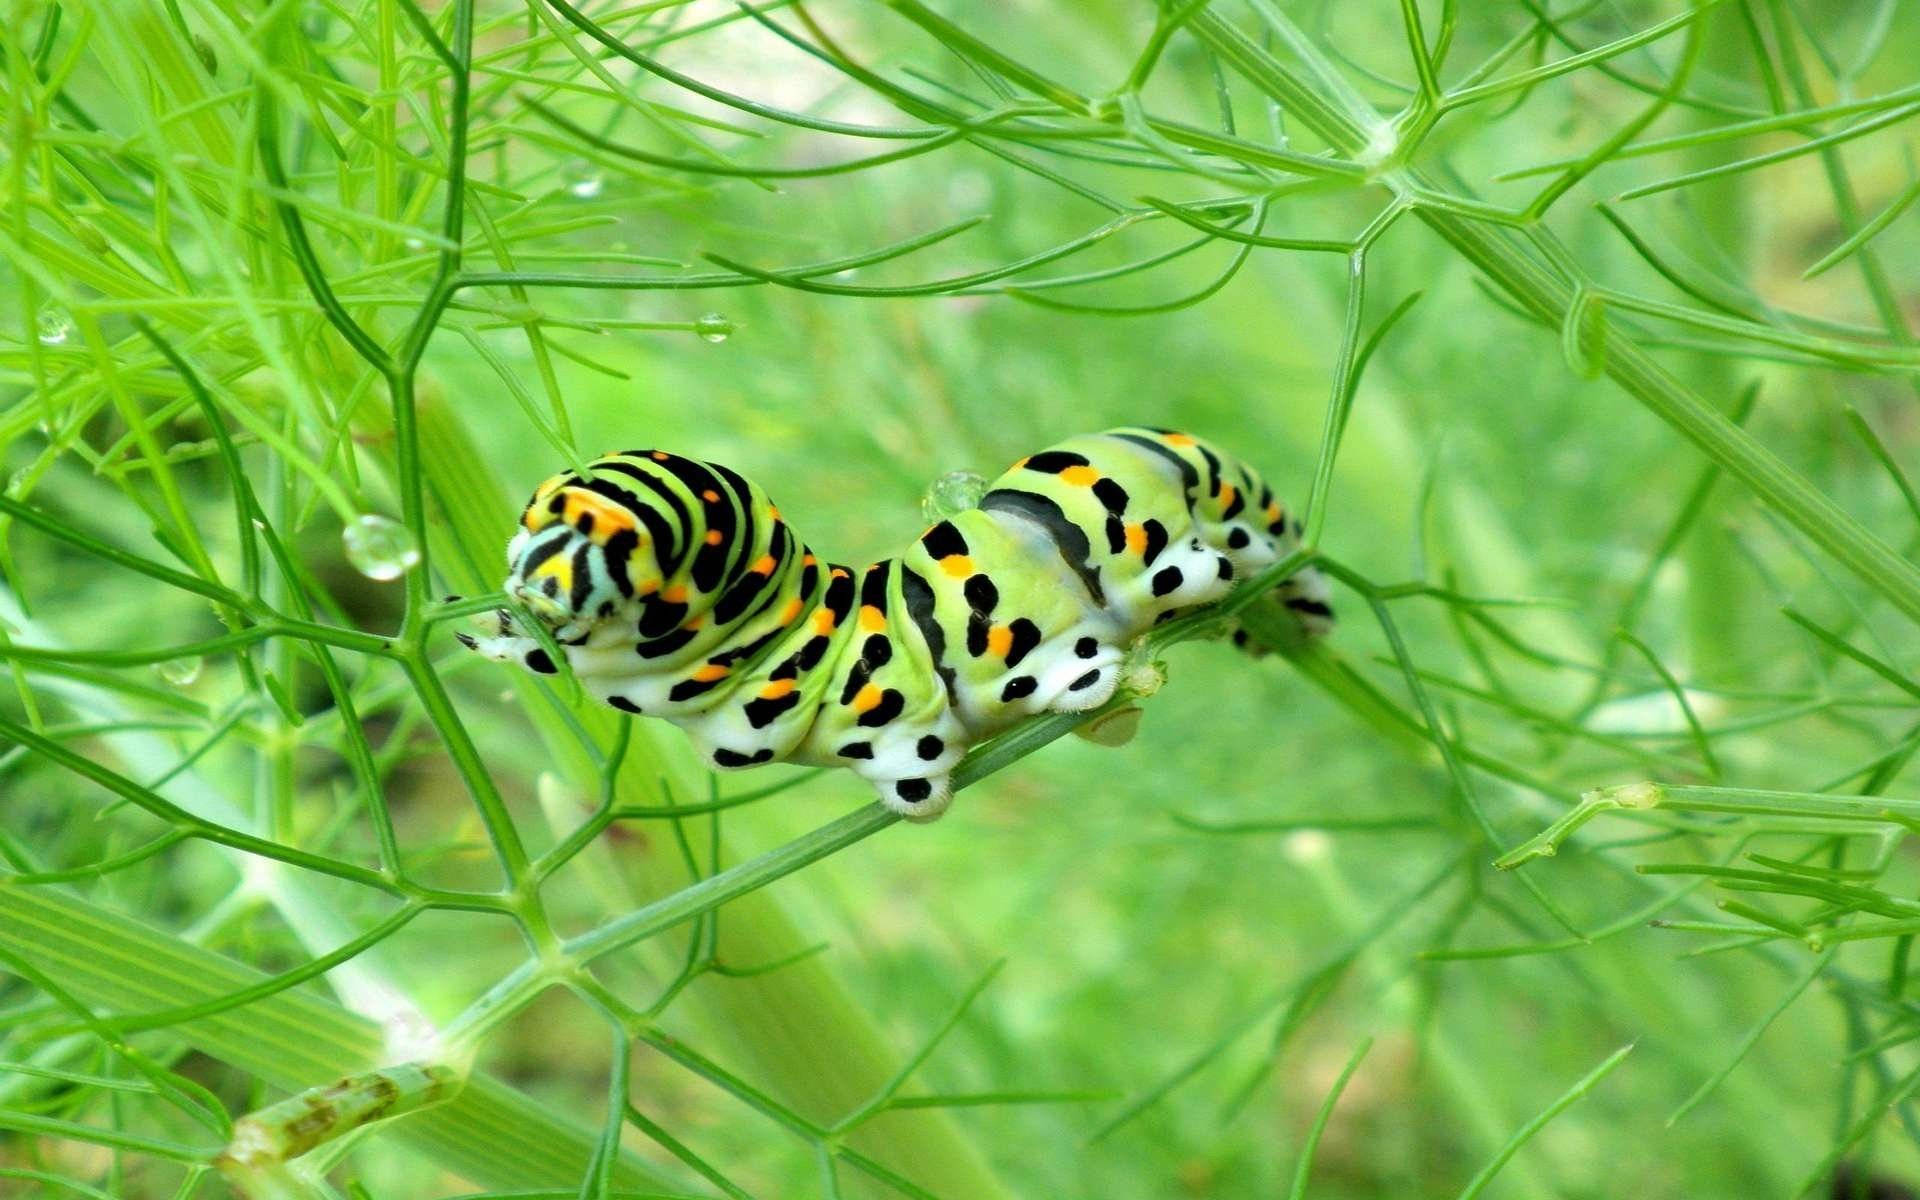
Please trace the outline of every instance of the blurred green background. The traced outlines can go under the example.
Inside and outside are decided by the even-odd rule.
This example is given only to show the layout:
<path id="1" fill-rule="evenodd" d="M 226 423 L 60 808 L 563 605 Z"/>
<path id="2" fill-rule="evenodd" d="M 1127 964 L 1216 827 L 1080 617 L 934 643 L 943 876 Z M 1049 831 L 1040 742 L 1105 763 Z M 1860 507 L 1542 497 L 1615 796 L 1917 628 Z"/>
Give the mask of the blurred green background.
<path id="1" fill-rule="evenodd" d="M 895 827 L 765 887 L 719 943 L 824 950 L 750 982 L 709 975 L 666 1010 L 658 1028 L 817 1120 L 850 1028 L 900 1065 L 994 963 L 1003 964 L 905 1094 L 1076 1093 L 957 1109 L 936 1130 L 874 1125 L 865 1153 L 938 1141 L 895 1190 L 846 1164 L 829 1184 L 816 1146 L 685 1060 L 637 1049 L 628 1094 L 726 1186 L 632 1127 L 623 1140 L 673 1194 L 1234 1197 L 1286 1195 L 1319 1106 L 1363 1038 L 1373 1038 L 1317 1145 L 1306 1196 L 1461 1195 L 1522 1128 L 1624 1044 L 1635 1049 L 1486 1182 L 1486 1196 L 1794 1196 L 1843 1158 L 1890 1182 L 1920 1183 L 1905 931 L 1912 909 L 1918 874 L 1895 825 L 1882 843 L 1708 815 L 1601 820 L 1522 874 L 1592 942 L 1579 942 L 1494 858 L 1542 830 L 1590 789 L 1647 779 L 1794 793 L 1916 795 L 1912 622 L 1737 480 L 1698 490 L 1717 464 L 1581 356 L 1580 332 L 1542 328 L 1429 224 L 1407 215 L 1366 250 L 1361 337 L 1418 294 L 1366 361 L 1325 497 L 1320 551 L 1375 586 L 1417 582 L 1501 604 L 1391 599 L 1405 660 L 1351 588 L 1318 669 L 1209 643 L 1176 647 L 1134 742 L 1113 750 L 1066 738 L 971 787 L 934 827 Z M 505 540 L 514 504 L 575 451 L 654 446 L 725 463 L 761 482 L 817 550 L 849 563 L 892 554 L 922 528 L 921 494 L 944 471 L 986 472 L 1075 432 L 1140 422 L 1200 432 L 1256 464 L 1294 506 L 1307 502 L 1348 324 L 1348 257 L 1214 241 L 1158 262 L 1197 234 L 1148 206 L 1266 196 L 1265 237 L 1351 239 L 1395 192 L 1391 172 L 1291 189 L 1295 176 L 1173 146 L 1107 107 L 1161 23 L 1173 31 L 1139 98 L 1151 113 L 1263 146 L 1347 157 L 1208 38 L 1235 29 L 1312 95 L 1393 114 L 1414 98 L 1406 14 L 1446 45 L 1443 88 L 1495 54 L 1510 77 L 1673 21 L 1663 35 L 1446 114 L 1404 160 L 1449 196 L 1520 209 L 1553 177 L 1503 174 L 1587 154 L 1649 110 L 1660 154 L 1609 152 L 1527 232 L 1489 225 L 1526 261 L 1723 322 L 1686 324 L 1602 303 L 1609 325 L 1721 414 L 1752 393 L 1745 429 L 1864 528 L 1911 552 L 1916 518 L 1897 472 L 1920 469 L 1912 324 L 1920 315 L 1911 4 L 1729 0 L 1693 17 L 1682 3 L 1484 4 L 941 4 L 947 27 L 903 3 L 770 4 L 764 15 L 797 37 L 963 112 L 1035 91 L 1022 63 L 1089 103 L 1030 120 L 1101 135 L 993 137 L 814 179 L 752 172 L 840 163 L 899 147 L 744 114 L 596 45 L 569 11 L 701 83 L 790 111 L 900 128 L 928 121 L 722 3 L 521 5 L 479 3 L 465 269 L 672 278 L 831 261 L 984 216 L 950 241 L 821 281 L 845 289 L 965 279 L 1136 215 L 1099 245 L 1003 279 L 896 298 L 783 286 L 465 289 L 420 364 L 434 595 L 483 588 L 446 564 L 489 553 L 448 510 Z M 288 248 L 291 197 L 347 310 L 392 347 L 432 279 L 450 100 L 414 14 L 457 46 L 454 4 L 12 4 L 0 364 L 11 497 L 103 542 L 195 569 L 148 533 L 181 518 L 153 478 L 157 450 L 221 578 L 237 578 L 234 498 L 204 413 L 129 320 L 142 314 L 196 364 L 303 579 L 263 594 L 314 598 L 323 619 L 386 632 L 408 615 L 404 585 L 367 578 L 344 557 L 330 477 L 358 512 L 402 514 L 387 386 L 328 326 Z M 62 652 L 16 662 L 5 719 L 148 782 L 184 759 L 194 785 L 291 846 L 371 862 L 366 796 L 345 762 L 335 698 L 294 638 L 254 651 L 286 704 L 217 652 L 196 670 L 88 662 L 86 650 L 159 650 L 221 633 L 208 604 L 14 519 L 8 537 L 8 641 Z M 153 1098 L 57 1075 L 132 1077 L 119 1052 L 72 1031 L 31 938 L 1 945 L 4 1056 L 44 1071 L 0 1075 L 0 1165 L 30 1194 L 219 1195 L 264 1184 L 4 1118 L 20 1113 L 207 1144 Z M 603 745 L 608 721 L 458 652 L 444 624 L 422 643 L 513 818 L 537 854 L 577 821 L 598 785 L 547 738 Z M 446 735 L 394 664 L 341 652 L 410 873 L 448 889 L 499 883 Z M 319 952 L 261 875 L 193 841 L 120 871 L 38 884 L 274 973 Z M 20 738 L 4 757 L 6 863 L 23 875 L 104 861 L 167 829 Z M 607 1111 L 608 1030 L 589 1004 L 557 986 L 480 1041 L 476 1066 L 592 1135 Z M 447 1023 L 528 956 L 528 942 L 497 914 L 433 911 L 380 941 L 362 964 L 430 1021 Z M 546 887 L 560 932 L 575 934 L 684 883 L 669 823 L 623 823 Z M 509 1190 L 405 1141 L 403 1116 L 283 1187 L 397 1198 Z M 724 818 L 724 866 L 782 847 L 867 799 L 857 781 L 829 772 Z M 290 1088 L 165 1027 L 134 1044 L 240 1115 Z M 1493 830 L 1481 837 L 1431 742 L 1381 728 L 1333 678 L 1367 680 L 1405 714 L 1432 703 Z M 626 780 L 657 803 L 705 798 L 677 730 L 642 722 Z M 603 985 L 643 1009 L 674 974 L 684 927 L 605 967 Z M 368 892 L 327 881 L 316 895 L 349 936 L 388 912 Z M 1754 894 L 1638 867 L 1728 863 L 1775 880 Z M 740 164 L 741 178 L 625 158 L 541 113 L 661 159 Z M 259 124 L 276 127 L 290 184 L 265 178 Z M 1743 168 L 1635 199 L 1621 192 L 1726 164 Z M 336 976 L 294 990 L 367 1008 Z M 774 766 L 718 783 L 742 792 L 798 773 Z M 1810 141 L 1879 118 L 1886 127 L 1811 153 Z M 1838 900 L 1778 883 L 1816 877 L 1855 889 Z M 580 1172 L 513 1185 L 592 1194 Z M 1782 614 L 1786 606 L 1858 651 L 1852 658 Z M 110 713 L 166 728 L 91 729 Z M 444 415 L 472 445 L 435 440 Z"/>

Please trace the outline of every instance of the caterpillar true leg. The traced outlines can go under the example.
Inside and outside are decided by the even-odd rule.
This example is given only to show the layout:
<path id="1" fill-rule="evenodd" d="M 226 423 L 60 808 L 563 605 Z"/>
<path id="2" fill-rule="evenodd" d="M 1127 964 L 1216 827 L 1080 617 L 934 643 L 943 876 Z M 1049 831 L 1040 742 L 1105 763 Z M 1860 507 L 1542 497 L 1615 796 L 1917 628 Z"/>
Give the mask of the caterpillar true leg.
<path id="1" fill-rule="evenodd" d="M 504 634 L 478 637 L 462 632 L 455 635 L 462 645 L 486 658 L 499 662 L 513 663 L 537 674 L 549 675 L 557 673 L 558 668 L 543 646 L 534 638 L 520 635 Z"/>
<path id="2" fill-rule="evenodd" d="M 546 629 L 588 692 L 616 708 L 676 721 L 715 768 L 737 768 L 779 760 L 848 767 L 873 783 L 882 803 L 910 819 L 932 819 L 949 804 L 951 771 L 971 745 L 1036 712 L 1083 712 L 1115 694 L 1126 647 L 1157 622 L 1215 599 L 1294 548 L 1299 534 L 1257 473 L 1192 436 L 1145 427 L 1076 437 L 1015 463 L 969 508 L 931 526 L 903 555 L 857 570 L 821 561 L 795 536 L 762 490 L 725 467 L 652 450 L 611 453 L 536 488 L 508 548 L 508 594 Z M 477 653 L 546 674 L 559 669 L 550 652 L 503 611 L 483 635 L 458 635 Z M 1276 590 L 1274 598 L 1315 634 L 1330 622 L 1324 579 L 1303 571 Z"/>

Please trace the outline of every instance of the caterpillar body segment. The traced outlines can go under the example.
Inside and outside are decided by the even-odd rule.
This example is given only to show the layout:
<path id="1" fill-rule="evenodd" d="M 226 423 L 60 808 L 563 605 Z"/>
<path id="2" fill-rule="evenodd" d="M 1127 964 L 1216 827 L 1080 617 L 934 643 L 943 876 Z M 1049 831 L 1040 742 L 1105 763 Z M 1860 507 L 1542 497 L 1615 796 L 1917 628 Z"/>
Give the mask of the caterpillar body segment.
<path id="1" fill-rule="evenodd" d="M 617 709 L 677 722 L 716 768 L 739 768 L 776 760 L 848 767 L 873 782 L 883 803 L 912 820 L 931 820 L 948 807 L 950 772 L 971 745 L 1035 713 L 1089 710 L 1112 697 L 1126 647 L 1160 620 L 1213 600 L 1295 548 L 1299 531 L 1253 469 L 1189 434 L 1134 426 L 1075 437 L 1019 461 L 990 485 L 977 506 L 934 523 L 900 556 L 857 569 L 824 561 L 796 536 L 761 489 L 725 467 L 652 450 L 610 454 L 590 463 L 590 478 L 563 472 L 536 488 L 509 545 L 506 590 L 547 627 L 588 693 Z M 553 674 L 558 664 L 502 610 L 483 636 L 460 639 L 486 657 Z M 1331 624 L 1325 580 L 1309 569 L 1274 592 L 1313 635 Z"/>

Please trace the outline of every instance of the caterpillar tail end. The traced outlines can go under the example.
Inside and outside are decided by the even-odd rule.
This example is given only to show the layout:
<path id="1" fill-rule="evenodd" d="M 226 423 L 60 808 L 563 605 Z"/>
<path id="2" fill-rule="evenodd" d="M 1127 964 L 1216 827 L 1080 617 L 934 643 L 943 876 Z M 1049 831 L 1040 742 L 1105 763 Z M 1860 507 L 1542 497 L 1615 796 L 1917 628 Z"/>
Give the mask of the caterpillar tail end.
<path id="1" fill-rule="evenodd" d="M 1301 650 L 1331 633 L 1337 621 L 1330 603 L 1331 589 L 1324 575 L 1309 568 L 1289 579 L 1242 611 L 1230 628 L 1230 639 L 1235 646 L 1255 657 L 1261 657 L 1271 652 L 1288 654 Z"/>
<path id="2" fill-rule="evenodd" d="M 1324 637 L 1332 631 L 1336 623 L 1336 616 L 1331 604 L 1331 585 L 1323 573 L 1309 566 L 1288 579 L 1275 589 L 1275 596 L 1299 624 L 1303 635 L 1308 641 Z"/>

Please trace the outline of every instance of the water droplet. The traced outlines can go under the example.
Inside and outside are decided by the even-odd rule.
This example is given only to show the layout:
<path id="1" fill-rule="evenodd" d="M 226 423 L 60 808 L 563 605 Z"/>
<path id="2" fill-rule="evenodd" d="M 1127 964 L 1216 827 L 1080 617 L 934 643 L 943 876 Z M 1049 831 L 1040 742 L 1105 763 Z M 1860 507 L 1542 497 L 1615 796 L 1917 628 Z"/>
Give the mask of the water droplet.
<path id="1" fill-rule="evenodd" d="M 577 160 L 567 165 L 563 173 L 568 193 L 578 199 L 592 199 L 600 195 L 605 183 L 591 163 Z"/>
<path id="2" fill-rule="evenodd" d="M 191 685 L 200 677 L 203 667 L 203 659 L 197 655 L 159 662 L 153 666 L 156 674 L 170 685 L 183 688 Z"/>
<path id="3" fill-rule="evenodd" d="M 722 314 L 709 312 L 696 319 L 693 327 L 696 334 L 704 341 L 716 344 L 724 342 L 731 336 L 735 329 L 734 323 Z"/>
<path id="4" fill-rule="evenodd" d="M 426 242 L 418 237 L 410 236 L 403 239 L 403 246 L 408 251 L 414 253 L 423 252 L 426 248 Z"/>
<path id="5" fill-rule="evenodd" d="M 989 486 L 989 481 L 978 472 L 959 470 L 944 474 L 934 480 L 923 495 L 921 504 L 923 514 L 928 521 L 938 521 L 976 507 Z"/>
<path id="6" fill-rule="evenodd" d="M 63 311 L 53 308 L 47 308 L 40 313 L 37 322 L 37 336 L 40 343 L 47 346 L 56 346 L 66 343 L 72 335 L 73 324 Z"/>
<path id="7" fill-rule="evenodd" d="M 377 581 L 393 581 L 420 562 L 420 551 L 411 533 L 396 520 L 376 514 L 364 514 L 347 523 L 342 534 L 344 552 L 350 563 L 363 574 Z"/>

